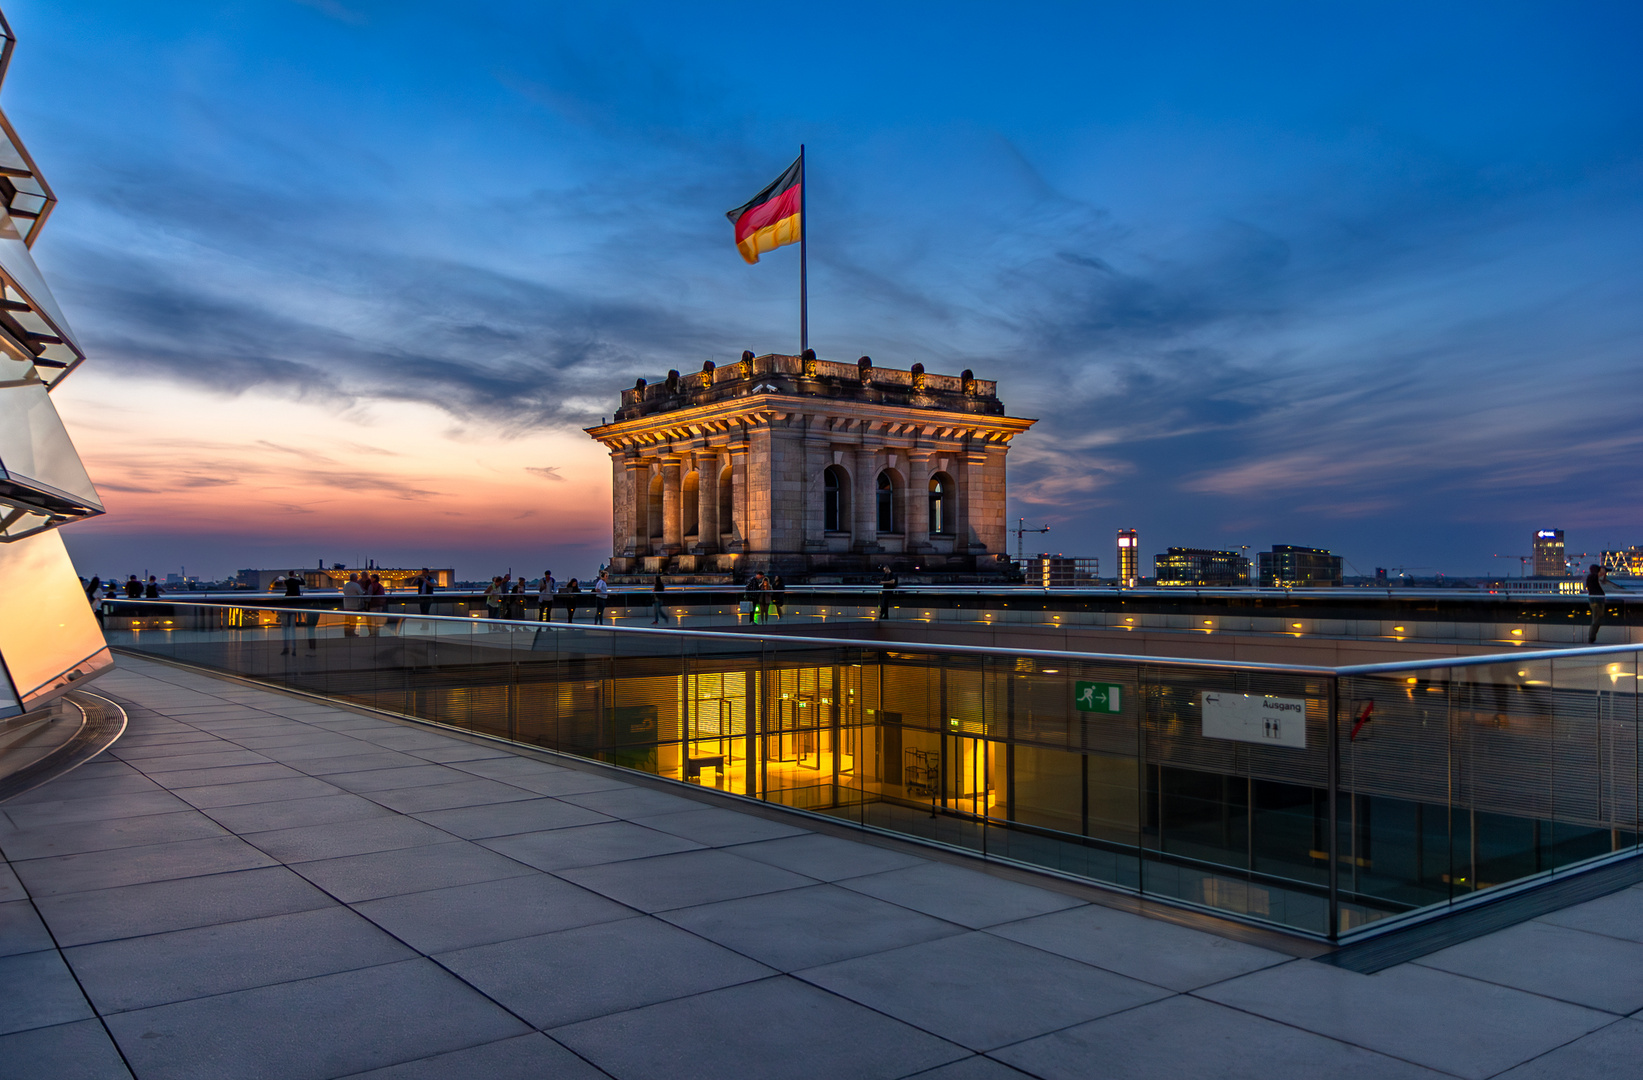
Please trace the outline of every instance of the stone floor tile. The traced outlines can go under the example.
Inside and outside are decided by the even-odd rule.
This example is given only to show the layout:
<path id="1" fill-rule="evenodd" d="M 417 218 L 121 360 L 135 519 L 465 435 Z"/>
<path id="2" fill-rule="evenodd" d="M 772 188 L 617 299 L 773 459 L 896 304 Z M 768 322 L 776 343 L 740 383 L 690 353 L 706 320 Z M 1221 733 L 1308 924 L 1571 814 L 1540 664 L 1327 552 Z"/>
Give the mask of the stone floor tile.
<path id="1" fill-rule="evenodd" d="M 47 803 L 58 803 L 79 800 L 105 798 L 139 792 L 154 792 L 164 790 L 160 785 L 140 773 L 134 771 L 124 774 L 79 778 L 73 773 L 7 800 L 5 805 L 8 813 L 15 807 Z"/>
<path id="2" fill-rule="evenodd" d="M 347 907 L 333 907 L 73 947 L 64 951 L 67 961 L 100 1014 L 108 1014 L 410 959 L 417 954 Z"/>
<path id="3" fill-rule="evenodd" d="M 963 932 L 963 928 L 882 901 L 827 884 L 746 897 L 667 912 L 659 917 L 701 936 L 726 946 L 781 971 L 793 971 L 896 948 Z"/>
<path id="4" fill-rule="evenodd" d="M 255 752 L 241 749 L 227 749 L 214 751 L 175 755 L 164 758 L 164 764 L 152 771 L 174 771 L 268 763 L 271 759 Z M 145 772 L 151 771 L 145 767 Z"/>
<path id="5" fill-rule="evenodd" d="M 1109 1080 L 1177 1080 L 1182 1077 L 1214 1077 L 1229 1080 L 1278 1080 L 1282 1078 L 1328 1077 L 1332 1080 L 1442 1080 L 1441 1074 L 1361 1048 L 1192 997 L 1178 996 L 995 1050 L 992 1054 L 1046 1080 L 1083 1080 L 1094 1075 Z"/>
<path id="6" fill-rule="evenodd" d="M 249 782 L 294 778 L 306 775 L 283 764 L 270 762 L 265 764 L 229 766 L 219 768 L 191 769 L 174 772 L 151 771 L 152 779 L 167 789 L 175 792 L 187 788 L 212 787 Z"/>
<path id="7" fill-rule="evenodd" d="M 450 736 L 436 732 L 406 727 L 400 727 L 395 731 L 382 734 L 371 739 L 374 744 L 401 751 L 448 746 L 452 740 Z"/>
<path id="8" fill-rule="evenodd" d="M 144 744 L 139 741 L 129 743 L 122 738 L 109 748 L 108 752 L 117 758 L 146 771 L 150 762 L 155 762 L 155 768 L 164 769 L 164 759 L 205 753 L 228 752 L 247 749 L 236 744 L 225 741 L 219 736 L 206 732 L 196 732 L 190 741 L 181 742 L 171 741 Z"/>
<path id="9" fill-rule="evenodd" d="M 309 762 L 330 762 L 346 756 L 377 752 L 381 749 L 372 743 L 337 734 L 316 732 L 311 734 L 301 743 L 284 747 L 260 749 L 260 752 L 273 759 L 299 769 Z"/>
<path id="10" fill-rule="evenodd" d="M 736 854 L 825 881 L 835 881 L 924 864 L 927 860 L 914 855 L 847 839 L 815 833 L 741 845 L 737 849 Z"/>
<path id="11" fill-rule="evenodd" d="M 311 797 L 334 794 L 337 789 L 323 780 L 307 776 L 265 780 L 183 789 L 177 793 L 193 806 L 203 809 Z"/>
<path id="12" fill-rule="evenodd" d="M 1186 991 L 1290 960 L 1290 956 L 1164 921 L 1092 904 L 989 928 L 989 933 L 1178 991 Z"/>
<path id="13" fill-rule="evenodd" d="M 456 974 L 538 1028 L 548 1028 L 769 976 L 770 968 L 655 919 L 643 916 L 442 954 L 437 959 Z"/>
<path id="14" fill-rule="evenodd" d="M 10 860 L 16 861 L 142 846 L 167 842 L 229 835 L 216 822 L 185 807 L 182 811 L 135 817 L 116 817 L 109 820 L 47 825 L 0 834 L 0 848 Z"/>
<path id="15" fill-rule="evenodd" d="M 576 805 L 545 797 L 534 796 L 528 800 L 499 804 L 461 807 L 414 814 L 418 819 L 465 839 L 479 839 L 530 832 L 536 832 L 611 821 L 609 817 Z"/>
<path id="16" fill-rule="evenodd" d="M 319 773 L 328 782 L 343 789 L 363 794 L 402 788 L 447 784 L 466 779 L 464 775 L 446 766 L 423 763 L 403 767 L 375 768 L 363 772 Z"/>
<path id="17" fill-rule="evenodd" d="M 469 778 L 455 783 L 371 792 L 368 797 L 384 806 L 404 814 L 473 806 L 491 806 L 504 803 L 540 799 L 536 793 L 484 778 Z"/>
<path id="18" fill-rule="evenodd" d="M 491 777 L 539 794 L 556 797 L 627 789 L 631 786 L 618 778 L 555 766 L 544 766 L 545 771 L 539 770 Z M 492 764 L 487 762 L 456 762 L 452 767 L 473 771 L 472 766 Z M 532 765 L 540 764 L 532 761 Z"/>
<path id="19" fill-rule="evenodd" d="M 437 763 L 447 763 L 509 758 L 514 756 L 507 751 L 476 744 L 469 744 L 447 740 L 438 745 L 430 747 L 406 750 L 406 753 Z"/>
<path id="20" fill-rule="evenodd" d="M 0 863 L 0 902 L 22 899 L 27 895 L 9 864 Z"/>
<path id="21" fill-rule="evenodd" d="M 1619 1014 L 1643 1010 L 1643 944 L 1542 922 L 1527 922 L 1419 958 L 1419 964 Z"/>
<path id="22" fill-rule="evenodd" d="M 1612 1021 L 1612 1015 L 1412 964 L 1400 965 L 1370 976 L 1311 961 L 1293 961 L 1195 991 L 1197 995 L 1249 1012 L 1455 1075 L 1481 1080 L 1539 1055 Z"/>
<path id="23" fill-rule="evenodd" d="M 134 734 L 128 729 L 127 733 L 121 736 L 111 749 L 126 752 L 161 746 L 206 743 L 219 741 L 217 736 L 180 725 L 174 730 L 151 734 Z"/>
<path id="24" fill-rule="evenodd" d="M 1500 1075 L 1496 1080 L 1571 1080 L 1575 1078 L 1636 1077 L 1643 1061 L 1643 1023 L 1635 1019 L 1623 1019 L 1558 1048 Z"/>
<path id="25" fill-rule="evenodd" d="M 735 810 L 713 807 L 702 807 L 686 811 L 635 818 L 636 823 L 715 847 L 748 843 L 809 834 L 809 830 Z"/>
<path id="26" fill-rule="evenodd" d="M 607 1080 L 607 1075 L 584 1061 L 545 1035 L 534 1033 L 355 1075 L 346 1080 Z"/>
<path id="27" fill-rule="evenodd" d="M 61 826 L 84 822 L 105 822 L 115 818 L 148 816 L 192 809 L 188 804 L 170 792 L 157 787 L 132 793 L 91 798 L 18 805 L 14 803 L 4 804 L 5 817 L 17 828 L 25 830 L 50 826 Z"/>
<path id="28" fill-rule="evenodd" d="M 50 950 L 0 957 L 0 1035 L 27 1029 L 59 1025 L 95 1016 L 58 951 Z"/>
<path id="29" fill-rule="evenodd" d="M 627 787 L 562 795 L 565 800 L 599 812 L 630 819 L 642 815 L 655 815 L 701 809 L 702 803 L 664 792 L 642 787 Z"/>
<path id="30" fill-rule="evenodd" d="M 249 842 L 282 862 L 297 863 L 449 842 L 450 836 L 433 827 L 400 814 L 359 820 L 351 820 L 253 833 L 246 837 Z"/>
<path id="31" fill-rule="evenodd" d="M 270 867 L 152 882 L 41 898 L 35 902 L 62 947 L 334 906 L 337 902 L 285 867 Z"/>
<path id="32" fill-rule="evenodd" d="M 1643 942 L 1643 886 L 1627 889 L 1590 901 L 1541 916 L 1537 921 L 1636 941 Z"/>
<path id="33" fill-rule="evenodd" d="M 813 885 L 814 880 L 762 863 L 746 860 L 723 850 L 703 850 L 656 856 L 646 859 L 559 870 L 558 875 L 637 909 L 654 912 Z"/>
<path id="34" fill-rule="evenodd" d="M 340 791 L 334 794 L 283 801 L 213 808 L 206 812 L 212 819 L 239 834 L 259 833 L 291 828 L 390 817 L 392 812 L 362 797 Z"/>
<path id="35" fill-rule="evenodd" d="M 905 1080 L 1031 1080 L 1028 1075 L 986 1056 L 974 1055 L 964 1059 L 910 1076 Z"/>
<path id="36" fill-rule="evenodd" d="M 465 841 L 442 843 L 296 864 L 291 868 L 346 903 L 529 874 L 531 868 Z"/>
<path id="37" fill-rule="evenodd" d="M 12 865 L 28 890 L 36 899 L 67 893 L 231 871 L 272 865 L 275 861 L 237 837 L 226 836 L 32 860 Z"/>
<path id="38" fill-rule="evenodd" d="M 108 1017 L 110 1029 L 139 1077 L 161 1076 L 174 1080 L 268 1077 L 283 1080 L 323 1080 L 527 1033 L 523 1024 L 427 959 L 419 959 L 170 1004 Z"/>
<path id="39" fill-rule="evenodd" d="M 532 874 L 390 897 L 356 904 L 354 909 L 413 947 L 429 955 L 631 917 L 633 909 L 547 874 Z"/>
<path id="40" fill-rule="evenodd" d="M 0 1080 L 131 1080 L 131 1076 L 103 1025 L 94 1018 L 77 1022 L 22 1031 L 0 1037 Z"/>
<path id="41" fill-rule="evenodd" d="M 1083 901 L 1055 892 L 1015 882 L 963 867 L 931 862 L 903 869 L 840 881 L 839 885 L 965 926 L 981 928 L 1082 905 Z"/>
<path id="42" fill-rule="evenodd" d="M 306 774 L 330 778 L 339 774 L 350 774 L 415 767 L 427 763 L 422 759 L 393 751 L 381 750 L 333 758 L 307 759 L 294 765 Z"/>
<path id="43" fill-rule="evenodd" d="M 667 853 L 701 849 L 703 845 L 623 821 L 612 822 L 478 840 L 482 845 L 538 869 L 550 871 L 648 857 Z"/>
<path id="44" fill-rule="evenodd" d="M 987 1050 L 1169 996 L 1163 989 L 983 933 L 970 932 L 798 972 L 800 978 L 974 1050 Z"/>
<path id="45" fill-rule="evenodd" d="M 55 944 L 32 903 L 25 899 L 0 902 L 0 957 L 54 949 Z"/>
<path id="46" fill-rule="evenodd" d="M 826 1080 L 889 1080 L 967 1056 L 962 1048 L 785 976 L 660 1003 L 554 1030 L 554 1037 L 612 1075 L 628 1080 Z"/>

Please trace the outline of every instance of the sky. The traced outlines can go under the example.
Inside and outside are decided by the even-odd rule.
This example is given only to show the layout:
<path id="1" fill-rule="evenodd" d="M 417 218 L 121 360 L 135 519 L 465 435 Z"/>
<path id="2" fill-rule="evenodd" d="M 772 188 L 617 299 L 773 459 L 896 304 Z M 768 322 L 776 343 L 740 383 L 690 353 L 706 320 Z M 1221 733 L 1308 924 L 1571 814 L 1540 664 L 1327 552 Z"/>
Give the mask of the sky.
<path id="1" fill-rule="evenodd" d="M 1113 562 L 1116 529 L 1138 528 L 1143 548 L 1311 545 L 1343 553 L 1349 572 L 1514 574 L 1536 528 L 1565 528 L 1571 554 L 1643 543 L 1643 9 L 1627 4 L 580 4 L 331 0 L 134 4 L 5 0 L 19 43 L 0 101 L 61 200 L 34 251 L 90 358 L 54 395 L 110 513 L 63 531 L 82 573 L 177 572 L 213 577 L 256 565 L 454 565 L 462 578 L 513 570 L 587 575 L 609 552 L 609 459 L 581 430 L 614 412 L 621 387 L 741 354 L 797 351 L 797 249 L 742 263 L 725 217 L 807 148 L 811 343 L 821 357 L 995 378 L 1009 413 L 1040 420 L 1011 446 L 1008 517 L 1052 528 L 1027 546 Z"/>

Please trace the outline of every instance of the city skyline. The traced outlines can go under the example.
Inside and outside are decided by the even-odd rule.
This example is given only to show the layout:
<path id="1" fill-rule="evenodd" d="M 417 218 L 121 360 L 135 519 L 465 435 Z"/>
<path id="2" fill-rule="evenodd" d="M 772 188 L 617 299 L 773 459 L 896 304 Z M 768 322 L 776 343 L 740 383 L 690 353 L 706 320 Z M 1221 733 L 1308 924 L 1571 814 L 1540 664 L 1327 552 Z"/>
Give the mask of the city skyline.
<path id="1" fill-rule="evenodd" d="M 592 568 L 609 555 L 609 460 L 580 430 L 614 413 L 621 387 L 741 353 L 797 351 L 796 250 L 775 251 L 751 268 L 737 256 L 723 214 L 809 146 L 811 340 L 821 357 L 995 378 L 1010 413 L 1042 421 L 1013 447 L 1008 518 L 1050 523 L 1056 549 L 1109 559 L 1114 529 L 1137 527 L 1143 548 L 1305 545 L 1334 549 L 1365 574 L 1388 564 L 1508 576 L 1536 528 L 1564 528 L 1571 553 L 1643 541 L 1634 432 L 1641 189 L 1635 13 L 1622 7 L 1475 13 L 1385 9 L 1029 9 L 998 20 L 982 8 L 789 15 L 758 9 L 761 33 L 801 41 L 816 79 L 787 80 L 745 60 L 752 7 L 689 13 L 641 5 L 577 14 L 493 5 L 449 24 L 431 6 L 336 3 L 139 11 L 92 3 L 70 12 L 32 1 L 7 9 L 21 40 L 8 101 L 64 203 L 36 254 L 93 360 L 55 395 L 110 512 L 64 536 L 84 571 L 189 568 L 214 577 L 246 566 L 360 561 L 457 566 L 459 574 Z"/>

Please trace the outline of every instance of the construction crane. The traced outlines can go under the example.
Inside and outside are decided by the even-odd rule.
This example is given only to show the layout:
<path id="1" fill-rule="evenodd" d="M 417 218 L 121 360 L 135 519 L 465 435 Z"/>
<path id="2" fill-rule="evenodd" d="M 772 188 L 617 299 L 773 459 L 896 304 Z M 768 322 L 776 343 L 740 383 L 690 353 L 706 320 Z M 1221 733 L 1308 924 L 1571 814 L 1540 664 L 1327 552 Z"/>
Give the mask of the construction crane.
<path id="1" fill-rule="evenodd" d="M 1517 556 L 1494 554 L 1491 558 L 1502 559 L 1517 559 L 1520 563 L 1520 577 L 1526 577 L 1526 567 L 1532 560 L 1533 556 L 1525 556 L 1521 555 Z"/>
<path id="2" fill-rule="evenodd" d="M 1016 532 L 1018 540 L 1018 555 L 1017 564 L 1024 567 L 1024 535 L 1028 533 L 1046 533 L 1050 531 L 1050 527 L 1046 525 L 1041 528 L 1025 528 L 1025 517 L 1018 519 L 1018 527 L 1014 530 L 1008 530 Z"/>
<path id="3" fill-rule="evenodd" d="M 1433 567 L 1427 566 L 1398 566 L 1389 568 L 1389 570 L 1396 573 L 1400 579 L 1405 576 L 1404 571 L 1423 569 L 1433 569 Z"/>

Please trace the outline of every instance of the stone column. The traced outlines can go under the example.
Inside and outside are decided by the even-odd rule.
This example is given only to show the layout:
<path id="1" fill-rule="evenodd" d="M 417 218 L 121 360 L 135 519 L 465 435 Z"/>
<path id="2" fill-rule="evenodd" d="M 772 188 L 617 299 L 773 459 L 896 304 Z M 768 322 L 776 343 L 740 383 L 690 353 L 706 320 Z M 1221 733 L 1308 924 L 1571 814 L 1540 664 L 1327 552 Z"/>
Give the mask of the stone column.
<path id="1" fill-rule="evenodd" d="M 717 553 L 720 537 L 719 512 L 719 475 L 722 467 L 718 455 L 711 451 L 700 451 L 696 454 L 695 463 L 699 478 L 698 493 L 698 546 L 701 554 Z"/>
<path id="2" fill-rule="evenodd" d="M 630 498 L 630 505 L 628 513 L 628 529 L 627 552 L 632 557 L 640 557 L 649 553 L 649 493 L 650 467 L 637 458 L 630 458 L 625 462 Z"/>
<path id="3" fill-rule="evenodd" d="M 913 450 L 906 453 L 908 468 L 908 489 L 906 498 L 907 518 L 904 527 L 906 539 L 906 550 L 910 555 L 929 551 L 929 509 L 930 451 Z"/>
<path id="4" fill-rule="evenodd" d="M 963 507 L 961 542 L 964 546 L 958 550 L 970 553 L 980 553 L 987 550 L 984 537 L 989 515 L 989 493 L 986 480 L 987 455 L 983 452 L 965 451 L 959 455 L 964 475 L 960 481 Z"/>
<path id="5" fill-rule="evenodd" d="M 856 451 L 853 481 L 853 497 L 855 526 L 853 540 L 856 551 L 872 554 L 882 550 L 877 541 L 877 478 L 879 470 L 876 451 L 863 448 Z"/>
<path id="6" fill-rule="evenodd" d="M 724 530 L 724 522 L 720 523 L 722 531 L 729 531 L 732 537 L 727 550 L 738 553 L 747 551 L 746 535 L 748 506 L 748 460 L 749 444 L 745 437 L 730 443 L 727 448 L 730 455 L 732 471 L 732 520 L 730 530 Z"/>
<path id="7" fill-rule="evenodd" d="M 682 549 L 682 514 L 681 459 L 678 455 L 666 455 L 662 459 L 663 533 L 661 554 L 668 556 L 677 555 Z"/>

